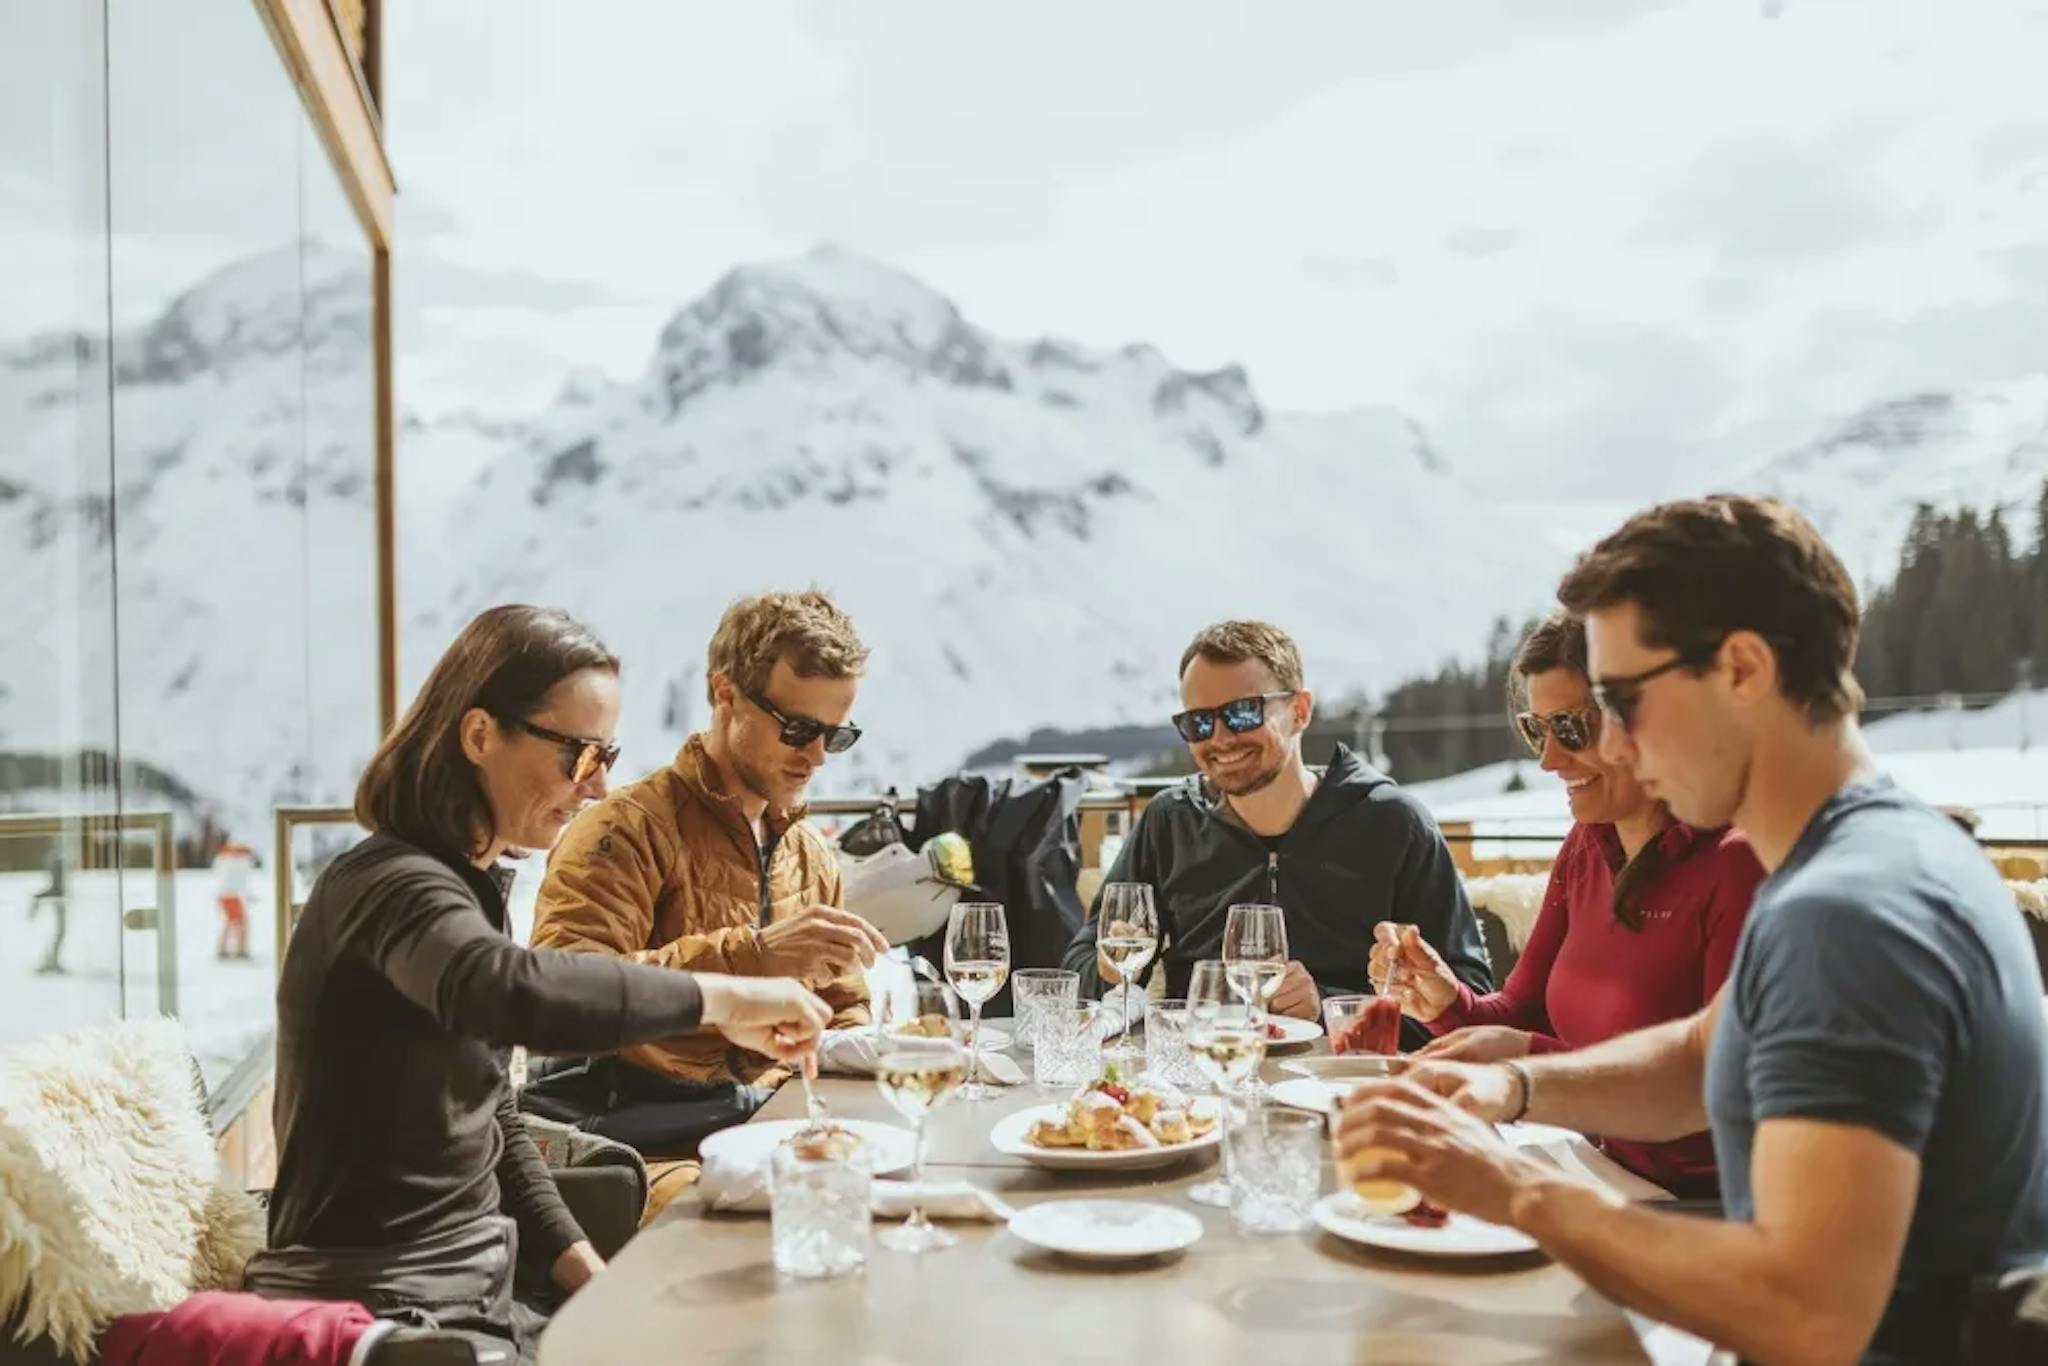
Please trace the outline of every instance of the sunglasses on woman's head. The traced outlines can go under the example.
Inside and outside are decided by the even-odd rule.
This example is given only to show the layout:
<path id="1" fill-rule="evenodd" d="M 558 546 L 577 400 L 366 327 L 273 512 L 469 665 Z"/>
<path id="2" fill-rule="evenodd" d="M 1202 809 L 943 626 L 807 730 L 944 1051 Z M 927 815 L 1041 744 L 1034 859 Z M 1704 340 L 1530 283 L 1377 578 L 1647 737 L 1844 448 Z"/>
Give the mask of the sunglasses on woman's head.
<path id="1" fill-rule="evenodd" d="M 1526 711 L 1516 714 L 1515 721 L 1518 730 L 1531 752 L 1541 757 L 1547 735 L 1555 738 L 1561 748 L 1570 753 L 1580 753 L 1592 744 L 1597 735 L 1597 712 L 1589 708 L 1542 715 Z"/>
<path id="2" fill-rule="evenodd" d="M 1191 744 L 1208 740 L 1215 734 L 1219 717 L 1223 726 L 1233 734 L 1242 734 L 1256 729 L 1264 723 L 1267 705 L 1272 701 L 1293 698 L 1296 690 L 1283 690 L 1233 699 L 1216 707 L 1191 709 L 1175 714 L 1170 721 L 1182 739 Z"/>
<path id="3" fill-rule="evenodd" d="M 822 735 L 826 752 L 833 754 L 843 753 L 853 747 L 863 733 L 859 727 L 851 725 L 831 725 L 811 718 L 786 715 L 759 694 L 749 690 L 742 690 L 742 694 L 755 706 L 777 722 L 779 727 L 778 737 L 786 746 L 799 749 L 805 748 Z"/>
<path id="4" fill-rule="evenodd" d="M 615 764 L 621 752 L 617 744 L 591 738 L 566 735 L 522 718 L 512 718 L 511 724 L 544 741 L 555 744 L 563 750 L 563 775 L 576 783 L 583 783 L 601 769 L 608 772 Z"/>

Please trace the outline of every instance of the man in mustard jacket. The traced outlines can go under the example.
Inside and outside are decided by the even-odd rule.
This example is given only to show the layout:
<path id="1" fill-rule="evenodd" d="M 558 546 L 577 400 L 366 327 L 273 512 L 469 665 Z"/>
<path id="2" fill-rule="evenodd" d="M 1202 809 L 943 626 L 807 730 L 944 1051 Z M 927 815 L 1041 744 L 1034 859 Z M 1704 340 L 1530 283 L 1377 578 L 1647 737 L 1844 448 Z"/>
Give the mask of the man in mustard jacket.
<path id="1" fill-rule="evenodd" d="M 761 594 L 735 603 L 720 622 L 707 653 L 710 724 L 688 739 L 672 764 L 608 795 L 577 818 L 553 852 L 535 910 L 532 945 L 607 954 L 680 969 L 798 978 L 834 1007 L 836 1027 L 868 1021 L 863 970 L 887 944 L 869 924 L 840 908 L 841 879 L 833 851 L 803 819 L 805 787 L 830 754 L 844 753 L 860 736 L 849 720 L 867 653 L 848 619 L 823 592 Z M 625 1050 L 591 1068 L 597 1109 L 618 1111 L 621 1123 L 588 1125 L 648 1150 L 683 1147 L 663 1106 L 693 1105 L 713 1119 L 682 1124 L 695 1131 L 740 1119 L 789 1073 L 765 1057 L 742 1050 L 704 1030 Z"/>

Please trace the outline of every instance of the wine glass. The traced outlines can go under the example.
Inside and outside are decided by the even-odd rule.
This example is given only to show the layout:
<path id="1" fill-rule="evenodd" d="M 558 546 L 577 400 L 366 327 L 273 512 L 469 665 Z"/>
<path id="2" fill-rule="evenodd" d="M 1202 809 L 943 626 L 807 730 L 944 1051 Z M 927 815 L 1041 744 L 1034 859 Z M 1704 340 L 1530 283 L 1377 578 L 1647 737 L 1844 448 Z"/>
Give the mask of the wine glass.
<path id="1" fill-rule="evenodd" d="M 1134 1053 L 1130 1035 L 1132 981 L 1149 965 L 1158 949 L 1159 927 L 1152 886 L 1143 883 L 1119 882 L 1104 885 L 1097 917 L 1099 953 L 1117 969 L 1122 988 L 1123 1028 L 1115 1052 L 1126 1059 Z"/>
<path id="2" fill-rule="evenodd" d="M 953 1096 L 967 1078 L 969 1064 L 965 1053 L 952 1038 L 891 1037 L 877 1061 L 876 1079 L 880 1092 L 893 1108 L 911 1122 L 914 1135 L 912 1214 L 902 1225 L 885 1230 L 876 1239 L 883 1247 L 898 1251 L 916 1253 L 954 1246 L 958 1236 L 932 1223 L 924 1211 L 924 1184 L 927 1116 Z"/>
<path id="3" fill-rule="evenodd" d="M 1276 905 L 1240 904 L 1228 908 L 1221 952 L 1231 984 L 1253 1009 L 1263 1029 L 1267 1004 L 1278 990 L 1289 955 L 1283 909 Z"/>
<path id="4" fill-rule="evenodd" d="M 944 961 L 946 975 L 955 992 L 970 1004 L 971 1018 L 969 1039 L 971 1064 L 962 1099 L 979 1102 L 993 1094 L 979 1079 L 979 1021 L 982 1005 L 1002 988 L 1009 972 L 1009 947 L 1004 907 L 993 903 L 958 903 L 952 908 L 946 933 Z"/>
<path id="5" fill-rule="evenodd" d="M 1218 1177 L 1190 1189 L 1189 1198 L 1206 1205 L 1230 1208 L 1233 1192 L 1230 1129 L 1235 1093 L 1246 1080 L 1255 1077 L 1265 1053 L 1265 1035 L 1254 1004 L 1239 994 L 1223 961 L 1211 959 L 1195 963 L 1188 990 L 1186 1032 L 1190 1052 L 1201 1070 L 1215 1086 L 1221 1102 L 1222 1171 Z"/>

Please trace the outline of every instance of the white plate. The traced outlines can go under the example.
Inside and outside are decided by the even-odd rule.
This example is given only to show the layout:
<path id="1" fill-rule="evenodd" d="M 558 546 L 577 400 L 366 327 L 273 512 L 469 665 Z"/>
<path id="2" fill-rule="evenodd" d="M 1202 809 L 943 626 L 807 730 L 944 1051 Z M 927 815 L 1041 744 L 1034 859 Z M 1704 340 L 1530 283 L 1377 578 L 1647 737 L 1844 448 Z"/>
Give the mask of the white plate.
<path id="1" fill-rule="evenodd" d="M 701 1141 L 700 1156 L 706 1164 L 716 1160 L 761 1167 L 765 1171 L 772 1151 L 808 1125 L 803 1119 L 747 1123 L 717 1131 Z M 836 1120 L 832 1121 L 862 1138 L 875 1175 L 879 1175 L 905 1170 L 913 1165 L 915 1155 L 913 1134 L 907 1129 L 877 1122 L 857 1120 Z"/>
<path id="2" fill-rule="evenodd" d="M 1293 1108 L 1320 1113 L 1328 1113 L 1334 1110 L 1343 1096 L 1348 1093 L 1351 1084 L 1346 1081 L 1330 1081 L 1309 1077 L 1293 1077 L 1267 1085 L 1267 1095 L 1274 1101 Z"/>
<path id="3" fill-rule="evenodd" d="M 1013 1040 L 1011 1034 L 1005 1029 L 991 1025 L 984 1024 L 980 1030 L 980 1048 L 986 1052 L 1007 1050 L 1011 1047 Z M 968 1037 L 964 1026 L 959 1033 L 959 1042 L 965 1047 Z"/>
<path id="4" fill-rule="evenodd" d="M 1493 1224 L 1454 1212 L 1441 1228 L 1421 1228 L 1398 1216 L 1361 1216 L 1352 1212 L 1357 1208 L 1349 1195 L 1341 1192 L 1322 1198 L 1311 1212 L 1316 1223 L 1326 1231 L 1347 1241 L 1387 1250 L 1444 1257 L 1489 1257 L 1534 1251 L 1536 1242 L 1518 1230 Z"/>
<path id="5" fill-rule="evenodd" d="M 1143 1149 L 1098 1152 L 1077 1148 L 1043 1148 L 1030 1143 L 1027 1136 L 1034 1121 L 1060 1119 L 1067 1112 L 1065 1103 L 1031 1107 L 1013 1113 L 998 1121 L 990 1131 L 990 1141 L 997 1151 L 1051 1170 L 1130 1170 L 1164 1166 L 1215 1146 L 1220 1140 L 1220 1124 L 1212 1127 L 1207 1133 L 1188 1142 Z"/>
<path id="6" fill-rule="evenodd" d="M 1375 1054 L 1345 1054 L 1286 1059 L 1278 1064 L 1281 1070 L 1298 1076 L 1318 1078 L 1333 1082 L 1372 1077 L 1392 1076 L 1395 1059 Z"/>
<path id="7" fill-rule="evenodd" d="M 1266 1042 L 1268 1052 L 1294 1048 L 1307 1045 L 1323 1035 L 1324 1031 L 1320 1023 L 1316 1021 L 1280 1016 L 1268 1016 L 1268 1022 L 1282 1031 L 1284 1037 L 1277 1039 L 1269 1037 Z"/>
<path id="8" fill-rule="evenodd" d="M 1576 1131 L 1556 1126 L 1527 1121 L 1503 1122 L 1496 1126 L 1503 1140 L 1513 1147 L 1538 1146 L 1553 1143 L 1569 1144 L 1584 1137 Z"/>
<path id="9" fill-rule="evenodd" d="M 1155 1256 L 1184 1250 L 1200 1239 L 1204 1227 L 1193 1213 L 1159 1204 L 1122 1200 L 1056 1200 L 1027 1207 L 1009 1221 L 1009 1232 L 1033 1246 L 1083 1260 L 1117 1260 Z"/>

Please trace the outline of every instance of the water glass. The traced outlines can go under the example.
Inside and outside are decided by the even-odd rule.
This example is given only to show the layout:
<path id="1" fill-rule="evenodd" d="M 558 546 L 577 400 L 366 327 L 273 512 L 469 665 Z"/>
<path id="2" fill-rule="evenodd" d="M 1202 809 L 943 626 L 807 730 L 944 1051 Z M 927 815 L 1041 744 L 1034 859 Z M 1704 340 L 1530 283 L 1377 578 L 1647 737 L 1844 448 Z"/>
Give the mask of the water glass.
<path id="1" fill-rule="evenodd" d="M 1013 972 L 1010 979 L 1013 996 L 1013 1043 L 1016 1048 L 1028 1051 L 1036 1047 L 1036 1029 L 1039 1017 L 1048 1006 L 1072 1007 L 1079 999 L 1079 974 L 1073 971 L 1045 968 L 1027 968 Z"/>
<path id="2" fill-rule="evenodd" d="M 785 1144 L 772 1153 L 770 1182 L 772 1259 L 777 1271 L 792 1277 L 808 1279 L 836 1277 L 864 1267 L 870 1246 L 872 1176 L 868 1160 L 860 1154 L 844 1158 L 807 1158 Z"/>
<path id="3" fill-rule="evenodd" d="M 1187 1045 L 1187 1001 L 1175 998 L 1151 1001 L 1145 1015 L 1144 1028 L 1146 1068 L 1148 1074 L 1184 1090 L 1207 1090 L 1208 1084 Z"/>
<path id="4" fill-rule="evenodd" d="M 1041 1088 L 1076 1088 L 1096 1079 L 1102 1064 L 1100 1007 L 1093 1001 L 1078 1001 L 1074 1003 L 1048 1003 L 1039 1014 L 1037 1025 L 1037 1043 L 1033 1056 L 1034 1081 Z"/>
<path id="5" fill-rule="evenodd" d="M 1306 1228 L 1321 1188 L 1325 1156 L 1324 1116 L 1279 1107 L 1254 1107 L 1233 1133 L 1235 1163 L 1232 1208 L 1238 1229 L 1248 1233 L 1292 1233 Z"/>

